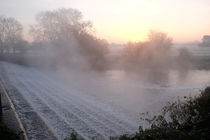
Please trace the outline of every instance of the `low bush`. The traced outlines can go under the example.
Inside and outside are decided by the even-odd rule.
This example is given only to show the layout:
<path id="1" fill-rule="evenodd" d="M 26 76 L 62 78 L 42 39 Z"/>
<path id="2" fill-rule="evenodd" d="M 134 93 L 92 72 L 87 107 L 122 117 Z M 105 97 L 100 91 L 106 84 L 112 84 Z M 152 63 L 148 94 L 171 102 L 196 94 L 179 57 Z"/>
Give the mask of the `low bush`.
<path id="1" fill-rule="evenodd" d="M 20 136 L 10 129 L 5 125 L 1 123 L 0 124 L 0 139 L 3 140 L 19 140 L 20 138 Z"/>
<path id="2" fill-rule="evenodd" d="M 139 131 L 134 134 L 125 134 L 118 137 L 110 137 L 110 140 L 208 140 L 210 137 L 210 87 L 207 87 L 206 89 L 200 92 L 202 93 L 197 96 L 193 97 L 185 97 L 184 101 L 179 100 L 175 102 L 169 102 L 166 106 L 162 108 L 162 112 L 156 116 L 149 117 L 149 113 L 142 114 L 141 119 L 147 121 L 150 125 L 150 127 L 146 129 L 143 129 L 142 126 L 139 126 Z M 77 136 L 74 132 L 70 138 L 64 140 L 78 140 Z"/>
<path id="3" fill-rule="evenodd" d="M 117 137 L 113 137 L 110 139 L 115 140 L 208 140 L 210 137 L 210 87 L 207 87 L 206 89 L 201 92 L 202 93 L 195 97 L 185 97 L 185 100 L 183 101 L 178 100 L 178 101 L 171 103 L 170 103 L 162 109 L 162 111 L 160 115 L 149 118 L 141 117 L 143 118 L 140 118 L 145 120 L 150 124 L 150 128 L 146 129 L 142 129 L 140 125 L 139 130 L 136 134 L 131 135 L 127 135 L 127 134 Z M 147 112 L 146 115 L 147 117 Z"/>

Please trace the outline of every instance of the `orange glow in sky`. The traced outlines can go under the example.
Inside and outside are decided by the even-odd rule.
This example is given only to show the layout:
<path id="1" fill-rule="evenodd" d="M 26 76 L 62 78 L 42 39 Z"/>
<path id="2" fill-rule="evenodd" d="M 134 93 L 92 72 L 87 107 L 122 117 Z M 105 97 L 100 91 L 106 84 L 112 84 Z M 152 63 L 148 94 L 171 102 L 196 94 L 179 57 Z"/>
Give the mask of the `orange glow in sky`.
<path id="1" fill-rule="evenodd" d="M 0 9 L 0 13 L 3 15 L 12 16 L 18 19 L 26 26 L 33 24 L 35 15 L 41 11 L 46 10 L 51 10 L 61 8 L 74 8 L 79 10 L 83 13 L 83 17 L 87 20 L 91 21 L 96 32 L 96 35 L 102 38 L 106 39 L 110 42 L 120 43 L 124 43 L 128 41 L 138 41 L 145 40 L 150 30 L 162 31 L 166 33 L 173 38 L 174 42 L 185 42 L 199 40 L 206 34 L 210 34 L 210 0 L 38 0 L 34 1 L 30 0 L 6 0 L 1 2 Z"/>

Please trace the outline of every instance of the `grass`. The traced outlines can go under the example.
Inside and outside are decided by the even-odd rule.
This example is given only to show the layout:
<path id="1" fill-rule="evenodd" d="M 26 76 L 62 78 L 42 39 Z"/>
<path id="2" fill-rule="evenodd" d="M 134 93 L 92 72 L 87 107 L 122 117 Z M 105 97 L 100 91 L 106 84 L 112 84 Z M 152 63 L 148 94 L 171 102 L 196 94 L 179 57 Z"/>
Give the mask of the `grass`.
<path id="1" fill-rule="evenodd" d="M 5 125 L 2 123 L 0 123 L 0 139 L 3 140 L 19 140 L 20 138 L 20 136 L 14 132 L 14 131 L 10 129 Z"/>

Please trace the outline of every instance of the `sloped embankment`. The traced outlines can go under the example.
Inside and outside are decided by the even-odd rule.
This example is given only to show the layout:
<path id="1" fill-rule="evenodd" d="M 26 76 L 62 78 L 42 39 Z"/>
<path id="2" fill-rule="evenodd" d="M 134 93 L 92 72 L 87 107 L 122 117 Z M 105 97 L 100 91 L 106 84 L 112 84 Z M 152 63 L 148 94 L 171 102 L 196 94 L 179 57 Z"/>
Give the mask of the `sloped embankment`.
<path id="1" fill-rule="evenodd" d="M 1 89 L 3 110 L 3 120 L 7 126 L 18 133 L 22 133 L 21 135 L 21 139 L 24 140 L 33 140 L 44 139 L 48 140 L 48 139 L 52 140 L 56 140 L 58 139 L 45 123 L 36 112 L 24 98 L 19 92 L 11 83 L 8 79 L 6 75 L 1 73 L 5 73 L 3 68 L 0 69 L 1 77 L 0 82 L 2 83 L 1 85 Z"/>
<path id="2" fill-rule="evenodd" d="M 0 86 L 1 106 L 1 121 L 3 124 L 1 126 L 1 130 L 3 134 L 2 134 L 1 138 L 12 139 L 28 140 L 26 133 L 21 121 L 20 121 L 19 117 L 15 111 L 14 105 L 13 104 L 8 96 L 8 95 L 1 83 L 0 82 Z M 7 126 L 4 126 L 5 125 Z M 9 136 L 6 136 L 7 135 Z"/>

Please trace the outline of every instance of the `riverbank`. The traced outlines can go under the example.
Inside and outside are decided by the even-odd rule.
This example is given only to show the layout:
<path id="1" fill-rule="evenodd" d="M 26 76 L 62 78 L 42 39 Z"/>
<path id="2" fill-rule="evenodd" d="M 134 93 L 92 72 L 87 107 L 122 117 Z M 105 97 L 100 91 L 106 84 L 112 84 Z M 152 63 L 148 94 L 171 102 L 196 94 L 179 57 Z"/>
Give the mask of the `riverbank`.
<path id="1" fill-rule="evenodd" d="M 2 111 L 1 116 L 1 124 L 0 122 L 1 127 L 0 128 L 1 128 L 0 132 L 3 137 L 4 140 L 23 140 L 28 140 L 28 139 L 22 124 L 16 112 L 15 111 L 14 106 L 9 97 L 6 91 L 0 82 L 0 87 L 1 103 L 1 107 Z"/>

